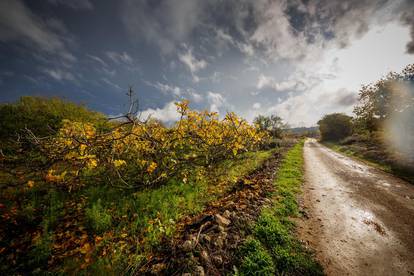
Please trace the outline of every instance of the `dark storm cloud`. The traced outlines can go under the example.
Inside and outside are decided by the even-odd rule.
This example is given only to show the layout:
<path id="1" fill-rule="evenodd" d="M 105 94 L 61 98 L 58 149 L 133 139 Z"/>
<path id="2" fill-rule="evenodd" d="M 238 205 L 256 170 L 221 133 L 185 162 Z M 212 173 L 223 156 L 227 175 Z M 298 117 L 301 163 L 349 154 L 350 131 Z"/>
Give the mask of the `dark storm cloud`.
<path id="1" fill-rule="evenodd" d="M 340 46 L 345 47 L 351 42 L 354 37 L 360 37 L 368 31 L 372 23 L 384 24 L 394 20 L 400 18 L 401 23 L 410 27 L 412 40 L 407 46 L 408 52 L 413 53 L 414 49 L 414 3 L 410 0 L 316 0 L 295 0 L 293 1 L 288 1 L 286 11 L 292 27 L 296 33 L 300 32 L 304 33 L 309 42 L 313 42 L 318 35 L 322 35 L 327 40 L 335 40 Z"/>
<path id="2" fill-rule="evenodd" d="M 93 9 L 94 6 L 93 5 L 89 0 L 49 0 L 47 1 L 54 5 L 62 5 L 66 6 L 75 10 L 89 10 Z"/>
<path id="3" fill-rule="evenodd" d="M 327 43 L 332 42 L 341 47 L 347 47 L 355 38 L 359 38 L 370 30 L 372 25 L 385 24 L 400 18 L 402 23 L 411 27 L 414 34 L 414 3 L 410 0 L 305 0 L 294 0 L 292 1 L 257 1 L 254 6 L 256 13 L 256 19 L 259 23 L 255 33 L 252 38 L 256 42 L 274 51 L 269 51 L 270 54 L 274 54 L 289 58 L 303 58 L 298 52 L 306 50 L 307 46 L 315 44 L 319 47 L 325 47 Z M 409 51 L 414 44 L 412 40 L 408 47 Z M 284 48 L 284 44 L 291 47 Z"/>
<path id="4" fill-rule="evenodd" d="M 26 46 L 34 51 L 42 51 L 51 54 L 59 55 L 67 61 L 73 61 L 76 59 L 73 54 L 69 51 L 66 45 L 67 43 L 72 37 L 67 31 L 63 23 L 57 19 L 53 18 L 45 20 L 32 12 L 20 0 L 4 0 L 0 2 L 0 41 L 5 43 L 14 42 L 26 45 Z"/>
<path id="5" fill-rule="evenodd" d="M 410 0 L 172 0 L 122 0 L 118 1 L 66 0 L 25 1 L 21 0 L 1 0 L 0 5 L 0 72 L 14 72 L 13 76 L 0 76 L 1 100 L 12 99 L 24 94 L 52 94 L 65 95 L 76 101 L 90 101 L 92 106 L 107 113 L 119 114 L 123 101 L 124 91 L 130 83 L 138 91 L 143 109 L 164 111 L 165 118 L 170 117 L 173 106 L 172 101 L 186 97 L 192 99 L 196 107 L 203 108 L 225 109 L 231 106 L 242 111 L 251 109 L 252 103 L 256 103 L 256 112 L 267 112 L 270 107 L 284 104 L 285 108 L 293 111 L 309 103 L 302 96 L 327 80 L 334 81 L 337 74 L 332 72 L 314 73 L 314 65 L 322 59 L 327 50 L 350 47 L 359 38 L 374 28 L 393 22 L 410 28 L 412 40 L 407 46 L 407 53 L 414 53 L 414 3 Z M 352 92 L 335 90 L 335 95 L 324 98 L 335 108 L 349 107 L 356 101 Z"/>
<path id="6" fill-rule="evenodd" d="M 411 40 L 407 45 L 407 52 L 411 54 L 414 54 L 414 4 L 407 1 L 403 7 L 402 10 L 401 21 L 406 25 L 410 27 L 410 30 Z"/>
<path id="7" fill-rule="evenodd" d="M 179 43 L 187 40 L 194 30 L 202 20 L 202 12 L 206 2 L 201 0 L 181 0 L 159 1 L 139 1 L 127 0 L 123 2 L 122 13 L 122 19 L 131 37 L 136 40 L 140 40 L 143 38 L 148 42 L 157 45 L 163 53 L 171 53 Z"/>
<path id="8" fill-rule="evenodd" d="M 342 89 L 338 91 L 337 90 L 336 96 L 335 103 L 339 104 L 337 105 L 346 106 L 344 107 L 352 106 L 357 103 L 358 97 L 354 92 L 348 91 L 346 89 Z"/>

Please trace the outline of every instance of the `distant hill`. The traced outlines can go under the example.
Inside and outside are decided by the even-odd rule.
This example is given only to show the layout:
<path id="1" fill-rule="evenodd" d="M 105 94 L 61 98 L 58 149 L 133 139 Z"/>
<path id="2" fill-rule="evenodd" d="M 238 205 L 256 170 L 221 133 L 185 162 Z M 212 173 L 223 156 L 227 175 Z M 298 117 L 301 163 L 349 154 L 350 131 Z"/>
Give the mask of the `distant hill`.
<path id="1" fill-rule="evenodd" d="M 302 127 L 292 128 L 286 129 L 286 132 L 300 135 L 307 134 L 311 133 L 318 134 L 319 130 L 319 127 L 315 126 L 316 127 Z"/>

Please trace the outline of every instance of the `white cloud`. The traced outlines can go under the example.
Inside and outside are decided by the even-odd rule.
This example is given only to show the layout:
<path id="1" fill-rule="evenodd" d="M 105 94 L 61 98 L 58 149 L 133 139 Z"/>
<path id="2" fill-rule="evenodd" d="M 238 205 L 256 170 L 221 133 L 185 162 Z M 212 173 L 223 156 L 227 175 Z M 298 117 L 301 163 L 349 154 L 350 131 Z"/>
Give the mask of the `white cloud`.
<path id="1" fill-rule="evenodd" d="M 176 121 L 180 118 L 180 114 L 177 112 L 177 108 L 174 101 L 168 102 L 170 103 L 165 104 L 163 108 L 158 108 L 154 109 L 150 108 L 145 110 L 141 112 L 140 117 L 140 118 L 144 120 L 151 117 L 159 120 L 165 123 L 170 123 Z"/>
<path id="2" fill-rule="evenodd" d="M 216 31 L 217 41 L 223 43 L 223 45 L 231 44 L 235 44 L 235 42 L 231 36 L 223 31 L 224 30 L 218 29 Z"/>
<path id="3" fill-rule="evenodd" d="M 108 65 L 104 60 L 99 57 L 93 55 L 87 54 L 87 58 L 88 57 L 93 60 L 101 64 L 102 66 L 107 67 L 108 67 Z"/>
<path id="4" fill-rule="evenodd" d="M 202 97 L 199 93 L 192 91 L 187 91 L 189 94 L 191 98 L 195 103 L 200 103 L 203 99 L 203 95 Z"/>
<path id="5" fill-rule="evenodd" d="M 118 65 L 121 64 L 132 65 L 133 63 L 133 58 L 126 52 L 119 53 L 114 51 L 108 51 L 104 54 L 108 55 L 106 56 Z"/>
<path id="6" fill-rule="evenodd" d="M 187 67 L 190 71 L 193 74 L 207 66 L 207 62 L 204 60 L 195 58 L 192 52 L 192 49 L 190 48 L 184 53 L 182 53 L 178 55 L 179 59 L 183 64 L 187 66 Z"/>
<path id="7" fill-rule="evenodd" d="M 192 48 L 186 48 L 186 52 L 178 54 L 178 57 L 181 62 L 187 67 L 191 74 L 194 82 L 198 83 L 200 79 L 196 74 L 197 72 L 207 66 L 207 62 L 203 59 L 198 59 L 194 56 L 192 52 Z"/>
<path id="8" fill-rule="evenodd" d="M 209 104 L 209 109 L 210 111 L 219 113 L 219 109 L 222 108 L 225 103 L 225 100 L 221 94 L 212 92 L 208 92 L 207 95 L 207 100 Z"/>
<path id="9" fill-rule="evenodd" d="M 255 102 L 257 103 L 254 103 L 252 107 L 254 108 L 252 109 L 260 109 L 261 108 L 261 104 L 259 102 Z"/>
<path id="10" fill-rule="evenodd" d="M 257 19 L 259 21 L 258 26 L 250 38 L 252 42 L 265 47 L 267 54 L 272 58 L 276 60 L 283 58 L 292 59 L 298 59 L 303 58 L 305 54 L 309 55 L 309 52 L 303 51 L 309 48 L 306 42 L 306 40 L 302 33 L 294 33 L 294 31 L 285 12 L 287 5 L 286 1 L 260 1 L 255 7 L 260 15 Z"/>
<path id="11" fill-rule="evenodd" d="M 49 76 L 58 81 L 66 80 L 69 81 L 74 81 L 75 79 L 74 75 L 71 73 L 63 70 L 57 69 L 51 69 L 46 68 L 42 69 L 42 71 Z"/>
<path id="12" fill-rule="evenodd" d="M 241 52 L 248 56 L 254 56 L 255 52 L 254 48 L 251 44 L 239 43 L 238 46 Z"/>
<path id="13" fill-rule="evenodd" d="M 221 51 L 222 49 L 226 49 L 230 45 L 240 50 L 240 52 L 250 57 L 254 55 L 255 51 L 253 46 L 249 43 L 243 43 L 245 42 L 235 40 L 232 36 L 227 33 L 226 33 L 221 29 L 216 29 L 216 45 L 219 50 L 218 56 L 219 55 L 220 57 L 223 53 Z"/>
<path id="14" fill-rule="evenodd" d="M 117 84 L 111 81 L 106 78 L 101 78 L 102 81 L 108 85 L 112 86 L 114 88 L 119 91 L 121 91 L 124 89 Z"/>
<path id="15" fill-rule="evenodd" d="M 294 90 L 297 91 L 303 91 L 306 87 L 304 83 L 302 81 L 291 79 L 285 81 L 277 82 L 273 77 L 269 77 L 262 74 L 260 74 L 257 83 L 256 88 L 258 89 L 262 89 L 269 88 L 277 92 L 284 91 Z"/>
<path id="16" fill-rule="evenodd" d="M 177 86 L 170 85 L 161 83 L 159 82 L 153 83 L 146 81 L 145 83 L 148 85 L 153 87 L 157 89 L 165 94 L 169 94 L 171 93 L 175 96 L 180 96 L 182 93 L 181 88 Z"/>

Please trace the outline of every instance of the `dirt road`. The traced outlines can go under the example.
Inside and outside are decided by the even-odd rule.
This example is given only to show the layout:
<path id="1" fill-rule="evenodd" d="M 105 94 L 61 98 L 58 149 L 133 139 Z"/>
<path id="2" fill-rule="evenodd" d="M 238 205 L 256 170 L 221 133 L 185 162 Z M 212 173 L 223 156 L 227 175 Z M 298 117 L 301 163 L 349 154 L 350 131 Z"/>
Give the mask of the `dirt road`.
<path id="1" fill-rule="evenodd" d="M 409 184 L 397 178 L 337 153 L 310 139 L 306 141 L 304 150 L 306 177 L 302 202 L 306 218 L 299 223 L 298 233 L 300 238 L 309 244 L 311 248 L 315 249 L 317 257 L 321 262 L 328 275 L 414 275 L 414 185 Z"/>

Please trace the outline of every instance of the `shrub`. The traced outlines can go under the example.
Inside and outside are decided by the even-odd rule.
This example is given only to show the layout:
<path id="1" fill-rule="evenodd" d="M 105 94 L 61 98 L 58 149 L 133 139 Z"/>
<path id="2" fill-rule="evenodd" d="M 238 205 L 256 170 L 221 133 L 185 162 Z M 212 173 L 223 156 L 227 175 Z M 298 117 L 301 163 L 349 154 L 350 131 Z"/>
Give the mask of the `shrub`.
<path id="1" fill-rule="evenodd" d="M 133 188 L 152 185 L 161 183 L 174 176 L 178 176 L 186 182 L 190 170 L 196 166 L 207 166 L 219 161 L 259 147 L 266 137 L 266 133 L 259 131 L 232 113 L 228 113 L 223 120 L 218 119 L 218 113 L 205 111 L 199 112 L 188 109 L 188 102 L 177 103 L 177 108 L 182 117 L 176 124 L 169 128 L 155 121 L 147 121 L 143 122 L 135 120 L 119 124 L 109 131 L 100 131 L 93 124 L 63 120 L 63 126 L 55 137 L 41 141 L 41 145 L 50 162 L 59 165 L 50 168 L 46 179 L 52 182 L 63 183 L 70 183 L 69 189 L 73 188 L 74 183 L 72 179 L 90 172 L 105 173 L 108 178 L 123 187 Z"/>

